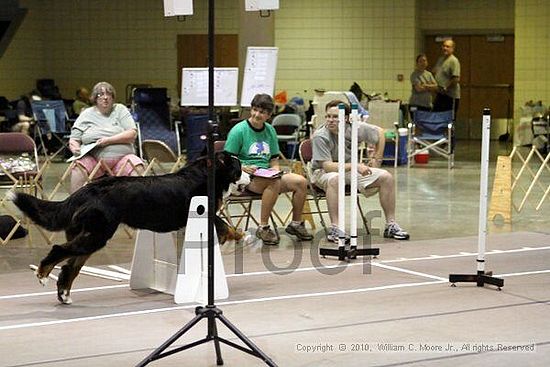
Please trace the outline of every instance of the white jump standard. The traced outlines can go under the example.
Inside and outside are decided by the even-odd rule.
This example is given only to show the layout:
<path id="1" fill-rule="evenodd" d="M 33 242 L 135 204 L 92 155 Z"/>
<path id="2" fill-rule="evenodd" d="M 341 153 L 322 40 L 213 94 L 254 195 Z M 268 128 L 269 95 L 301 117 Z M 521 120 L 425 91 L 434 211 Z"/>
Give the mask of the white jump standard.
<path id="1" fill-rule="evenodd" d="M 487 206 L 489 150 L 490 129 L 491 121 L 491 112 L 489 108 L 484 108 L 483 113 L 482 138 L 481 166 L 480 183 L 480 199 L 479 220 L 478 243 L 477 270 L 477 274 L 449 274 L 449 281 L 453 287 L 458 282 L 476 282 L 478 287 L 482 287 L 486 284 L 496 285 L 499 291 L 504 284 L 504 279 L 492 277 L 492 272 L 485 272 L 485 252 L 487 233 Z"/>
<path id="2" fill-rule="evenodd" d="M 357 184 L 358 152 L 358 106 L 352 103 L 350 116 L 351 132 L 351 151 L 350 214 L 350 238 L 349 249 L 346 249 L 347 241 L 345 227 L 345 195 L 346 189 L 345 174 L 346 176 L 345 167 L 346 162 L 345 155 L 345 104 L 339 104 L 338 109 L 338 117 L 339 121 L 338 130 L 338 213 L 339 221 L 338 230 L 339 234 L 338 243 L 338 248 L 320 248 L 319 252 L 321 256 L 337 256 L 340 261 L 348 259 L 356 259 L 357 256 L 375 256 L 379 255 L 379 248 L 357 248 L 357 206 L 358 195 Z M 366 234 L 368 235 L 370 240 L 370 234 Z"/>

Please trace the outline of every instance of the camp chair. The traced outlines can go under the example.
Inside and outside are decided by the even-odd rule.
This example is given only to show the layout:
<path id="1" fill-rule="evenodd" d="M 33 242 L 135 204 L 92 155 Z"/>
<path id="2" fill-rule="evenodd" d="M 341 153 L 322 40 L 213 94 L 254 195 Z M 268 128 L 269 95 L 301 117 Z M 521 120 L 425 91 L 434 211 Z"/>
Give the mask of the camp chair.
<path id="1" fill-rule="evenodd" d="M 31 106 L 36 123 L 35 128 L 35 132 L 38 136 L 40 140 L 40 144 L 46 158 L 50 160 L 66 149 L 68 150 L 68 141 L 70 134 L 71 125 L 74 121 L 69 119 L 63 100 L 42 100 L 40 101 L 31 101 Z M 51 147 L 53 138 L 56 142 L 54 153 L 48 152 L 48 148 Z M 49 138 L 50 142 L 46 142 Z"/>
<path id="2" fill-rule="evenodd" d="M 17 132 L 11 132 L 7 133 L 0 133 L 0 209 L 7 214 L 9 214 L 15 218 L 19 217 L 18 213 L 8 199 L 8 192 L 17 190 L 21 190 L 35 196 L 39 194 L 43 195 L 42 182 L 42 175 L 47 163 L 41 168 L 39 163 L 37 149 L 35 143 L 28 135 Z M 18 219 L 13 229 L 6 238 L 0 238 L 0 244 L 4 245 L 10 240 L 17 229 L 21 224 L 22 220 Z"/>
<path id="3" fill-rule="evenodd" d="M 308 202 L 314 201 L 315 208 L 308 212 L 303 213 L 304 215 L 311 214 L 317 214 L 327 236 L 329 232 L 323 214 L 328 213 L 328 209 L 321 209 L 321 201 L 326 201 L 326 194 L 322 189 L 313 184 L 311 179 L 312 173 L 311 163 L 313 154 L 312 151 L 312 143 L 311 139 L 307 139 L 302 141 L 299 147 L 299 152 L 300 158 L 307 181 L 308 185 L 308 194 L 306 198 L 307 203 Z M 360 202 L 360 195 L 357 196 L 358 207 L 364 227 L 368 233 L 370 233 L 368 225 L 368 221 Z M 373 188 L 362 191 L 366 197 L 370 197 L 378 192 L 378 188 Z M 346 195 L 350 195 L 350 189 L 349 185 L 346 185 Z"/>
<path id="4" fill-rule="evenodd" d="M 409 144 L 408 155 L 408 165 L 410 166 L 415 156 L 421 152 L 426 150 L 434 153 L 448 160 L 448 168 L 454 168 L 453 125 L 453 110 L 438 112 L 424 111 L 418 110 L 413 112 L 413 122 L 408 124 L 408 140 Z"/>
<path id="5" fill-rule="evenodd" d="M 160 167 L 160 163 L 174 163 L 169 171 L 176 171 L 183 163 L 183 159 L 181 153 L 181 148 L 179 130 L 180 121 L 172 122 L 170 118 L 169 100 L 166 88 L 137 88 L 133 90 L 132 99 L 132 109 L 138 128 L 138 142 L 139 154 L 141 158 L 149 162 L 147 172 L 155 166 Z"/>
<path id="6" fill-rule="evenodd" d="M 183 156 L 177 156 L 167 144 L 159 140 L 145 140 L 140 144 L 144 160 L 148 162 L 144 175 L 148 175 L 151 171 L 155 175 L 157 171 L 163 173 L 173 173 L 180 169 L 185 163 Z"/>

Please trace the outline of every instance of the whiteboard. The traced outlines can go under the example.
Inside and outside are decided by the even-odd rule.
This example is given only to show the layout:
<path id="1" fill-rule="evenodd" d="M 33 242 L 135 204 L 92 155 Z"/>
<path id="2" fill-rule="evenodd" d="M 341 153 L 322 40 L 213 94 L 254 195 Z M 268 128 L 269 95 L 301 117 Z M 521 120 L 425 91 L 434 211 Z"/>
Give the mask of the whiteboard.
<path id="1" fill-rule="evenodd" d="M 209 88 L 209 77 L 208 68 L 182 68 L 181 99 L 181 106 L 208 106 Z M 238 68 L 214 68 L 214 106 L 237 106 L 238 77 Z"/>
<path id="2" fill-rule="evenodd" d="M 240 102 L 241 106 L 250 106 L 250 102 L 257 93 L 265 93 L 274 96 L 275 76 L 277 64 L 278 47 L 247 47 L 247 55 L 244 73 L 242 90 Z"/>
<path id="3" fill-rule="evenodd" d="M 245 10 L 248 11 L 271 10 L 274 10 L 279 9 L 279 0 L 246 0 L 245 3 Z"/>
<path id="4" fill-rule="evenodd" d="M 167 17 L 174 16 L 193 15 L 193 0 L 164 0 L 164 16 Z"/>

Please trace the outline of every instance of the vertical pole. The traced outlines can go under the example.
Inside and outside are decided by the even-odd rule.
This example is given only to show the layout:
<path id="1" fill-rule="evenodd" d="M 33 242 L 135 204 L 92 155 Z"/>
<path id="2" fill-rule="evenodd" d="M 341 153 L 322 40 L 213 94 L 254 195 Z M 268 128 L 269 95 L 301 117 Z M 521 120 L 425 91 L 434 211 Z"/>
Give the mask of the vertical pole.
<path id="1" fill-rule="evenodd" d="M 491 113 L 490 109 L 486 108 L 483 111 L 482 134 L 481 168 L 480 181 L 480 196 L 479 219 L 478 244 L 478 249 L 477 266 L 478 274 L 484 274 L 485 268 L 485 252 L 487 233 L 487 211 L 488 189 L 488 177 L 489 155 L 490 132 L 491 118 Z M 484 286 L 482 282 L 480 286 Z"/>
<path id="2" fill-rule="evenodd" d="M 214 255 L 214 217 L 216 212 L 215 193 L 215 157 L 214 146 L 215 124 L 214 97 L 214 24 L 214 10 L 215 0 L 208 0 L 208 62 L 209 74 L 208 83 L 209 87 L 208 91 L 208 104 L 209 122 L 207 138 L 208 158 L 208 172 L 207 189 L 209 198 L 208 203 L 208 273 L 208 306 L 214 306 Z"/>
<path id="3" fill-rule="evenodd" d="M 345 167 L 346 163 L 345 158 L 345 131 L 346 127 L 345 118 L 345 104 L 339 104 L 338 117 L 339 121 L 338 130 L 338 173 L 339 177 L 338 184 L 338 206 L 339 228 L 339 249 L 343 249 L 345 246 L 345 177 Z"/>
<path id="4" fill-rule="evenodd" d="M 357 185 L 358 151 L 358 108 L 357 104 L 352 104 L 350 117 L 351 129 L 351 163 L 350 174 L 351 178 L 350 187 L 350 248 L 357 248 L 357 198 L 358 194 Z"/>

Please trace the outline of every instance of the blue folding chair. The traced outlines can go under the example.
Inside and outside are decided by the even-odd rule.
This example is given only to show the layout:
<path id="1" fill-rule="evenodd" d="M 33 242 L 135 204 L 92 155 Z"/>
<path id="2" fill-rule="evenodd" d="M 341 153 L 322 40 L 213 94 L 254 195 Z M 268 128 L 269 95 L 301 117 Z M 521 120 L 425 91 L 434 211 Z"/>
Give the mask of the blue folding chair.
<path id="1" fill-rule="evenodd" d="M 35 134 L 39 137 L 41 148 L 47 158 L 52 159 L 61 152 L 68 148 L 68 141 L 70 134 L 71 125 L 74 121 L 69 119 L 63 100 L 43 100 L 41 101 L 31 101 L 31 106 L 36 124 L 36 129 Z"/>
<path id="2" fill-rule="evenodd" d="M 170 116 L 169 101 L 166 88 L 136 88 L 133 93 L 132 100 L 132 111 L 135 119 L 139 126 L 139 144 L 145 140 L 158 140 L 163 142 L 170 147 L 176 155 L 180 155 L 181 151 L 178 131 L 177 126 L 173 126 Z"/>
<path id="3" fill-rule="evenodd" d="M 182 163 L 180 137 L 179 132 L 179 121 L 172 122 L 170 116 L 169 101 L 166 88 L 135 88 L 132 94 L 132 112 L 138 126 L 138 144 L 140 157 L 148 161 L 150 168 L 154 158 L 157 162 L 163 162 L 167 163 L 172 162 L 177 166 Z"/>
<path id="4" fill-rule="evenodd" d="M 424 151 L 432 152 L 448 160 L 448 168 L 454 168 L 453 110 L 438 112 L 424 111 L 418 110 L 413 112 L 413 121 L 408 124 L 409 149 L 408 150 L 408 165 L 411 165 L 416 155 Z"/>

